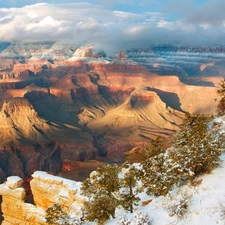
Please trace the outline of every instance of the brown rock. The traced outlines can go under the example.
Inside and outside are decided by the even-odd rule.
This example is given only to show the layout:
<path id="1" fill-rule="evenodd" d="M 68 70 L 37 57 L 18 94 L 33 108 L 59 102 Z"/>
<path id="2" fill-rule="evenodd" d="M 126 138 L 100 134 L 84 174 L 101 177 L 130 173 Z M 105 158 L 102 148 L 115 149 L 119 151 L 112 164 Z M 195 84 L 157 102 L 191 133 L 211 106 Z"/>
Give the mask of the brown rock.
<path id="1" fill-rule="evenodd" d="M 4 160 L 0 160 L 0 173 L 3 181 L 5 174 L 28 176 L 36 170 L 44 170 L 56 173 L 62 169 L 63 162 L 67 160 L 74 161 L 84 161 L 94 158 L 99 155 L 104 156 L 117 156 L 133 147 L 138 146 L 159 136 L 167 138 L 175 133 L 184 116 L 183 112 L 187 111 L 191 113 L 215 113 L 217 103 L 213 101 L 217 96 L 216 87 L 204 87 L 183 84 L 177 76 L 159 76 L 150 72 L 144 67 L 129 59 L 124 52 L 120 51 L 114 61 L 106 59 L 106 54 L 95 50 L 94 46 L 87 46 L 79 49 L 75 48 L 68 50 L 68 56 L 61 57 L 66 50 L 54 50 L 55 56 L 50 60 L 44 59 L 39 52 L 43 50 L 35 47 L 25 48 L 14 44 L 4 54 L 12 55 L 12 59 L 0 58 L 1 65 L 0 72 L 0 97 L 2 108 L 0 114 L 0 138 L 1 156 L 5 155 Z M 220 78 L 206 78 L 217 86 Z M 22 60 L 14 55 L 17 53 L 24 56 Z M 52 142 L 57 143 L 53 146 L 47 146 Z M 50 44 L 44 45 L 48 50 Z M 15 47 L 19 51 L 14 51 Z"/>
<path id="2" fill-rule="evenodd" d="M 4 220 L 2 223 L 4 225 L 18 225 L 22 224 L 31 225 L 46 225 L 45 216 L 45 211 L 47 207 L 51 206 L 55 203 L 59 203 L 62 207 L 65 212 L 70 213 L 76 214 L 81 217 L 81 210 L 78 209 L 83 206 L 83 199 L 76 194 L 80 191 L 79 183 L 58 177 L 53 176 L 48 174 L 44 172 L 35 172 L 33 175 L 33 180 L 29 183 L 31 183 L 31 189 L 34 197 L 35 205 L 30 204 L 24 202 L 26 194 L 24 188 L 20 186 L 23 184 L 23 180 L 17 176 L 9 177 L 5 183 L 0 185 L 0 195 L 2 195 L 2 204 L 1 206 L 3 214 Z"/>

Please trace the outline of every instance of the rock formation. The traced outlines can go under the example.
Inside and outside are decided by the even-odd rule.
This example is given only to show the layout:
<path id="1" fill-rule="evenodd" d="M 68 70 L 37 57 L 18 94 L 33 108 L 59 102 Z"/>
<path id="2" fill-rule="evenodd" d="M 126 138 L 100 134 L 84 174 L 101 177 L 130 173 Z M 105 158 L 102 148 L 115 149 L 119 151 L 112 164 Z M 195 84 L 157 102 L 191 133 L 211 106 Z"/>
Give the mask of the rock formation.
<path id="1" fill-rule="evenodd" d="M 81 208 L 83 203 L 83 199 L 79 196 L 80 187 L 80 183 L 51 175 L 45 172 L 37 171 L 32 175 L 33 179 L 30 183 L 35 205 L 28 203 L 24 202 L 26 194 L 23 185 L 23 181 L 20 177 L 14 176 L 8 177 L 6 182 L 0 185 L 0 195 L 2 195 L 2 210 L 4 219 L 1 225 L 19 225 L 23 224 L 32 225 L 43 225 L 47 224 L 45 220 L 45 212 L 47 208 L 53 206 L 54 203 L 57 203 L 61 205 L 63 210 L 70 215 L 81 217 L 82 215 Z"/>
<path id="2" fill-rule="evenodd" d="M 0 224 L 5 225 L 18 225 L 20 224 L 37 225 L 37 224 L 44 225 L 48 223 L 45 223 L 45 211 L 39 207 L 37 207 L 31 204 L 27 203 L 24 202 L 25 196 L 26 194 L 24 188 L 22 187 L 23 181 L 21 178 L 14 176 L 12 177 L 8 177 L 6 182 L 4 184 L 0 185 L 0 195 L 2 195 L 2 203 L 1 207 L 3 214 L 4 219 L 2 223 Z"/>
<path id="3" fill-rule="evenodd" d="M 102 50 L 97 50 L 94 45 L 89 45 L 87 46 L 81 47 L 77 49 L 76 50 L 71 58 L 68 59 L 68 62 L 79 61 L 84 62 L 89 64 L 90 63 L 109 63 L 109 59 L 107 59 L 107 57 L 106 53 Z"/>
<path id="4" fill-rule="evenodd" d="M 17 175 L 23 178 L 28 177 L 36 170 L 41 169 L 55 173 L 61 172 L 62 168 L 62 162 L 68 159 L 76 161 L 77 160 L 91 159 L 98 153 L 92 144 L 92 138 L 89 134 L 74 126 L 60 123 L 54 123 L 41 118 L 38 115 L 34 108 L 26 98 L 20 98 L 16 97 L 5 101 L 0 112 L 0 138 L 1 142 L 0 146 L 1 150 L 1 156 L 4 161 L 0 162 L 0 167 L 2 171 L 1 178 L 6 178 L 2 174 L 13 175 Z M 77 151 L 73 151 L 75 147 Z"/>
<path id="5" fill-rule="evenodd" d="M 120 50 L 119 53 L 118 53 L 116 58 L 113 62 L 113 64 L 129 65 L 138 65 L 138 63 L 129 59 L 129 58 L 123 50 Z"/>
<path id="6" fill-rule="evenodd" d="M 2 180 L 11 175 L 17 175 L 23 178 L 29 177 L 36 170 L 44 170 L 58 173 L 62 171 L 66 162 L 71 164 L 68 168 L 73 168 L 73 163 L 77 161 L 84 161 L 102 156 L 119 156 L 134 147 L 150 141 L 158 136 L 168 138 L 176 132 L 183 118 L 185 112 L 210 114 L 215 113 L 217 103 L 213 100 L 217 97 L 216 88 L 221 78 L 199 76 L 187 81 L 193 85 L 184 84 L 180 79 L 189 78 L 187 65 L 183 68 L 171 64 L 169 56 L 176 59 L 176 54 L 182 55 L 182 49 L 176 52 L 169 49 L 165 55 L 161 50 L 151 49 L 125 52 L 121 50 L 117 56 L 108 57 L 104 51 L 97 49 L 94 45 L 78 46 L 56 42 L 30 43 L 17 43 L 5 44 L 0 50 L 0 103 L 2 107 L 0 113 L 0 176 Z M 199 72 L 201 65 L 207 65 L 212 62 L 211 58 L 208 62 L 200 57 L 198 65 Z M 206 67 L 201 73 L 216 67 L 219 63 L 218 59 L 213 66 Z M 160 76 L 153 71 L 166 71 L 165 76 Z M 186 53 L 190 60 L 192 54 Z M 202 84 L 198 87 L 195 82 Z M 173 75 L 172 71 L 179 76 Z"/>

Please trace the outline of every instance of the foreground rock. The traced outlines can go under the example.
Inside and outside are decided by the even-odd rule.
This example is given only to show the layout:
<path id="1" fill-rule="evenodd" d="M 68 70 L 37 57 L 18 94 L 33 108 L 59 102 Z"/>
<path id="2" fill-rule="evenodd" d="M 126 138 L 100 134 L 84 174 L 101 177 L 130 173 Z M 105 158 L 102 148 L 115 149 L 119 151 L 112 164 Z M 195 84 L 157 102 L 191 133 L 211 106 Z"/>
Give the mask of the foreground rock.
<path id="1" fill-rule="evenodd" d="M 25 190 L 22 185 L 23 185 L 23 181 L 20 177 L 16 176 L 8 177 L 6 182 L 0 186 L 0 195 L 2 195 L 2 209 L 4 220 L 1 225 L 19 225 L 23 224 L 30 225 L 43 225 L 47 224 L 45 220 L 45 212 L 47 208 L 51 206 L 55 203 L 59 203 L 64 211 L 71 215 L 81 217 L 81 211 L 80 209 L 83 203 L 83 201 L 79 194 L 80 187 L 80 183 L 47 174 L 46 172 L 36 172 L 32 175 L 33 179 L 31 182 L 31 189 L 33 194 L 34 200 L 35 205 L 31 204 L 25 202 L 25 197 L 26 195 Z"/>

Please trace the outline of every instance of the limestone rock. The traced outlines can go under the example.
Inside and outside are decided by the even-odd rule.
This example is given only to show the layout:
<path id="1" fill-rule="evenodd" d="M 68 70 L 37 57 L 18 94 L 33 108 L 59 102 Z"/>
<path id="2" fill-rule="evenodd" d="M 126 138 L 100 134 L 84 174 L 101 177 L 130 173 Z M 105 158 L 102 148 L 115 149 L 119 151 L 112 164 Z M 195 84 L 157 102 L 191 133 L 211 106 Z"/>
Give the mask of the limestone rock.
<path id="1" fill-rule="evenodd" d="M 77 205 L 82 205 L 83 201 L 82 198 L 78 197 L 79 195 L 80 183 L 51 175 L 46 173 L 46 172 L 37 171 L 32 175 L 33 179 L 30 184 L 31 184 L 31 190 L 33 194 L 34 198 L 34 201 L 35 205 L 40 207 L 44 209 L 46 209 L 51 206 L 55 203 L 59 203 L 62 207 L 67 213 L 73 213 L 69 210 L 71 210 L 71 205 L 75 202 L 79 204 Z"/>
<path id="2" fill-rule="evenodd" d="M 75 50 L 73 57 L 67 60 L 70 62 L 77 61 L 82 61 L 89 64 L 90 63 L 109 63 L 109 59 L 107 57 L 106 53 L 102 50 L 97 50 L 94 45 L 86 45 L 88 46 L 83 46 Z"/>
<path id="3" fill-rule="evenodd" d="M 10 176 L 12 177 L 8 177 L 6 183 L 6 184 L 9 188 L 14 189 L 21 187 L 22 187 L 23 181 L 20 177 L 16 176 Z"/>
<path id="4" fill-rule="evenodd" d="M 113 62 L 113 64 L 129 65 L 137 65 L 139 64 L 134 61 L 129 59 L 125 52 L 122 50 L 120 50 L 119 53 L 118 53 L 116 58 Z"/>
<path id="5" fill-rule="evenodd" d="M 80 183 L 79 183 L 51 175 L 50 175 L 45 172 L 38 171 L 33 174 L 33 179 L 31 182 L 31 188 L 34 197 L 35 205 L 24 202 L 25 196 L 26 195 L 25 190 L 22 186 L 23 180 L 16 176 L 8 177 L 6 182 L 0 185 L 0 195 L 2 195 L 2 204 L 1 206 L 3 214 L 4 220 L 1 225 L 47 225 L 45 218 L 45 212 L 47 207 L 51 206 L 55 203 L 59 203 L 62 207 L 64 211 L 68 213 L 71 216 L 82 216 L 81 208 L 83 204 L 83 199 L 79 196 L 80 187 Z"/>

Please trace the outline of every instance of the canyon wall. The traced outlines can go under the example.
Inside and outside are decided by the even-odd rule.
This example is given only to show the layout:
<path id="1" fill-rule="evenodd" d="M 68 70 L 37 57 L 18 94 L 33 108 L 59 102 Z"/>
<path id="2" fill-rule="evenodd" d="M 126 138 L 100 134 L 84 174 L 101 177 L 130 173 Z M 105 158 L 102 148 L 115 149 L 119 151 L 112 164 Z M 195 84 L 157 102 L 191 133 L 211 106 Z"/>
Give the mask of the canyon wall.
<path id="1" fill-rule="evenodd" d="M 159 137 L 166 139 L 171 137 L 178 129 L 183 120 L 185 112 L 211 114 L 215 114 L 217 102 L 213 100 L 218 98 L 216 90 L 221 78 L 198 76 L 198 82 L 207 86 L 196 86 L 196 79 L 191 79 L 194 85 L 188 85 L 181 82 L 180 77 L 168 72 L 162 77 L 153 72 L 169 68 L 174 72 L 169 65 L 164 63 L 150 50 L 145 55 L 143 50 L 130 52 L 128 57 L 122 50 L 113 58 L 98 50 L 92 45 L 83 46 L 79 48 L 49 42 L 44 44 L 32 43 L 11 43 L 0 55 L 0 182 L 5 181 L 6 177 L 14 175 L 28 179 L 35 170 L 42 170 L 54 173 L 73 171 L 74 163 L 81 161 L 97 160 L 101 157 L 124 157 L 124 152 L 130 150 L 134 147 L 141 146 Z M 201 62 L 199 66 L 207 64 L 209 62 Z M 61 50 L 51 50 L 56 47 Z M 209 67 L 200 72 L 204 73 Z M 158 70 L 151 70 L 152 66 Z"/>

